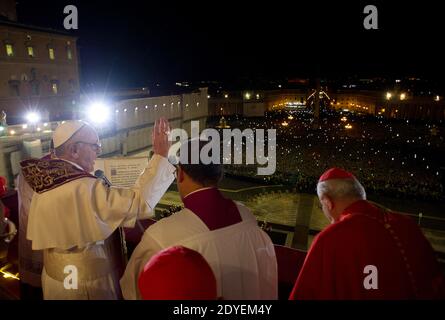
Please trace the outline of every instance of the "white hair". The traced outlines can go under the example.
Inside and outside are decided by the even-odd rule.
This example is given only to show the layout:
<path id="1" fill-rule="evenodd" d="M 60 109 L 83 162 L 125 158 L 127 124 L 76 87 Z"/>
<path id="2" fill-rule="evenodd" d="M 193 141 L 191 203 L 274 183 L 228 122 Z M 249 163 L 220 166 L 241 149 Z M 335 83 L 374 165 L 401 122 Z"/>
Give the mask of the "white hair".
<path id="1" fill-rule="evenodd" d="M 334 179 L 323 181 L 317 184 L 317 193 L 320 200 L 323 196 L 327 196 L 332 199 L 347 198 L 358 198 L 362 200 L 366 200 L 366 193 L 364 188 L 358 180 L 354 178 L 355 179 Z"/>

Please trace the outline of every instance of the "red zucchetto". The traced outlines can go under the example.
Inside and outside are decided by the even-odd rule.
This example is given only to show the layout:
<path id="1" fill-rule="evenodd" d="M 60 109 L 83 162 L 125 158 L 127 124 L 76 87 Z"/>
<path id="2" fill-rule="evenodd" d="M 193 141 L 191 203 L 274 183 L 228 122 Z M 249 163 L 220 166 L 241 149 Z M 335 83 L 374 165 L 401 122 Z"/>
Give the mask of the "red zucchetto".
<path id="1" fill-rule="evenodd" d="M 322 182 L 327 180 L 338 179 L 355 179 L 354 175 L 351 174 L 351 173 L 339 168 L 331 168 L 323 173 L 320 177 L 318 182 Z"/>

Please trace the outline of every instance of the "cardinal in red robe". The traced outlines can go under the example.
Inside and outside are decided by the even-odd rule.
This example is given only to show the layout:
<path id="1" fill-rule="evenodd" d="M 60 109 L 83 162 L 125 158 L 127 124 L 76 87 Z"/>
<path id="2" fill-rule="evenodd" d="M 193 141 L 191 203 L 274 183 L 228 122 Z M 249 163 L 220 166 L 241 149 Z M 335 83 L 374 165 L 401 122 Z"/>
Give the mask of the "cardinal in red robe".
<path id="1" fill-rule="evenodd" d="M 333 167 L 320 177 L 317 187 L 318 196 L 324 213 L 332 224 L 318 234 L 314 240 L 290 296 L 290 299 L 302 300 L 367 299 L 391 300 L 412 299 L 445 299 L 445 285 L 443 273 L 437 262 L 433 249 L 415 222 L 408 216 L 393 212 L 367 201 L 365 190 L 358 180 L 349 172 Z"/>

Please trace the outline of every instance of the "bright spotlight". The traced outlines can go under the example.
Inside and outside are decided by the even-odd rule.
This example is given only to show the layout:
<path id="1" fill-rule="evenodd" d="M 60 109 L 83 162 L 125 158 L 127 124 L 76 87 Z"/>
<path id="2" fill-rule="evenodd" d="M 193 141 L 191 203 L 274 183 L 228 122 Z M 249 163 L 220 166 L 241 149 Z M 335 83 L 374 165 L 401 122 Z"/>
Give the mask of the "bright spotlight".
<path id="1" fill-rule="evenodd" d="M 38 113 L 34 112 L 28 112 L 30 113 L 26 114 L 26 119 L 29 124 L 34 124 L 39 122 L 40 120 L 40 115 Z"/>
<path id="2" fill-rule="evenodd" d="M 100 124 L 105 122 L 109 120 L 110 111 L 108 107 L 102 102 L 94 102 L 96 103 L 92 103 L 88 109 L 87 113 L 89 120 L 95 123 Z"/>

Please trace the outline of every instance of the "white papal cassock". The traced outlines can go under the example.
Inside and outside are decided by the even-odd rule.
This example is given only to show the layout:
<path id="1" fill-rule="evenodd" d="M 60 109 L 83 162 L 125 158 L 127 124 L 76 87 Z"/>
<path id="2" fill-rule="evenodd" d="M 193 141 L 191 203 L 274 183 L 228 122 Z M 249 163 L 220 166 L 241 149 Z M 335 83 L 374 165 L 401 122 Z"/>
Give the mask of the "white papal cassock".
<path id="1" fill-rule="evenodd" d="M 156 253 L 165 248 L 175 245 L 181 245 L 201 253 L 213 270 L 217 283 L 218 296 L 228 300 L 233 300 L 245 299 L 249 300 L 270 299 L 277 299 L 278 289 L 277 263 L 273 244 L 265 232 L 258 227 L 256 219 L 247 207 L 237 204 L 242 221 L 229 226 L 211 231 L 199 217 L 187 208 L 159 221 L 148 228 L 145 232 L 139 244 L 134 251 L 120 282 L 124 299 L 141 299 L 137 284 L 139 275 L 150 258 Z"/>
<path id="2" fill-rule="evenodd" d="M 91 177 L 84 177 L 70 181 L 44 192 L 34 194 L 31 204 L 28 223 L 27 236 L 32 242 L 32 250 L 44 250 L 44 268 L 42 274 L 42 285 L 45 299 L 116 299 L 120 297 L 119 278 L 114 262 L 114 254 L 107 243 L 107 239 L 119 226 L 133 227 L 137 219 L 150 217 L 156 205 L 174 179 L 174 167 L 162 156 L 154 155 L 132 188 L 107 187 L 101 179 L 95 179 Z M 77 289 L 66 289 L 73 287 L 71 266 L 76 266 L 78 281 Z"/>

